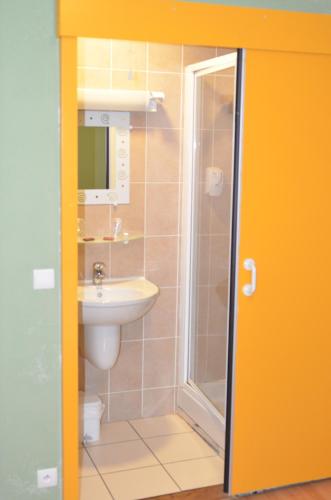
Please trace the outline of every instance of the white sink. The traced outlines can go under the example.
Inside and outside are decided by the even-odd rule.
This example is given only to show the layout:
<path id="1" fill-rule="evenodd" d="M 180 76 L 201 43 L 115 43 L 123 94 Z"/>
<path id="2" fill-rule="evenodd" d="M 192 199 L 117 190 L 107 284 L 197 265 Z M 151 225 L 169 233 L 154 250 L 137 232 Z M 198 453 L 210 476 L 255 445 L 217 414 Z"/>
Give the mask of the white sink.
<path id="1" fill-rule="evenodd" d="M 91 325 L 121 325 L 138 319 L 144 315 L 153 305 L 159 293 L 159 289 L 156 285 L 145 279 L 136 279 L 134 280 L 115 282 L 104 284 L 100 287 L 93 285 L 78 286 L 78 299 L 81 305 L 79 318 L 80 324 Z"/>
<path id="2" fill-rule="evenodd" d="M 117 360 L 120 344 L 120 326 L 138 319 L 147 313 L 153 306 L 159 293 L 159 287 L 143 278 L 105 283 L 101 286 L 91 285 L 78 286 L 79 316 L 79 323 L 84 326 L 84 345 L 83 354 L 94 366 L 104 369 L 111 368 Z"/>

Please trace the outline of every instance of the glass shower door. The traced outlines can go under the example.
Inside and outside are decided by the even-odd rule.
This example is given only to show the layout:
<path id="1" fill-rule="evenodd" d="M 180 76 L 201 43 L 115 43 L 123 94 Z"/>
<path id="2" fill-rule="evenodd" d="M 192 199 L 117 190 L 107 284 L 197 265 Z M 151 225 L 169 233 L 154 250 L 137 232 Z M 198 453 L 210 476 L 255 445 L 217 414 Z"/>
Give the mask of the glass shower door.
<path id="1" fill-rule="evenodd" d="M 186 116 L 186 125 L 185 129 L 187 150 L 184 161 L 186 165 L 187 201 L 188 208 L 183 225 L 189 228 L 186 237 L 186 258 L 189 262 L 185 272 L 186 292 L 186 351 L 184 355 L 187 357 L 183 396 L 179 392 L 179 405 L 218 445 L 223 446 L 223 438 L 218 431 L 224 425 L 227 357 L 229 285 L 231 262 L 231 236 L 235 109 L 236 89 L 236 66 L 237 54 L 235 52 L 186 68 Z"/>

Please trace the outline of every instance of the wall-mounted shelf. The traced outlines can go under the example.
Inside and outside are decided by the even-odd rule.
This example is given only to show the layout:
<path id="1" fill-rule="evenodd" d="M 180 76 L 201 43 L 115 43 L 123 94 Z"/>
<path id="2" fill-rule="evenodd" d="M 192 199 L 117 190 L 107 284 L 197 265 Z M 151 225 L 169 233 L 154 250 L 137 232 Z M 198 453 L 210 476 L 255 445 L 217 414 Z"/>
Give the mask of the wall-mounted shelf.
<path id="1" fill-rule="evenodd" d="M 143 233 L 136 232 L 132 232 L 130 233 L 123 233 L 112 240 L 104 239 L 102 238 L 104 237 L 96 237 L 92 240 L 87 240 L 86 242 L 83 238 L 79 237 L 78 239 L 78 243 L 81 244 L 89 245 L 94 244 L 113 244 L 120 243 L 127 244 L 131 241 L 141 239 L 144 237 Z"/>

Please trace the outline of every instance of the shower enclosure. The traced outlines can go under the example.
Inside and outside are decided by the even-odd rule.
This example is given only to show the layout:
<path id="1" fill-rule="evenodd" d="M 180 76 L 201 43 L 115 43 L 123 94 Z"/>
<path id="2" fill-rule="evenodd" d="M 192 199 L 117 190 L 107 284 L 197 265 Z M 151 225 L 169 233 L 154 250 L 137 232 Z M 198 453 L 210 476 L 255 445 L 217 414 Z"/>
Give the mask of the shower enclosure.
<path id="1" fill-rule="evenodd" d="M 224 447 L 226 383 L 231 259 L 231 244 L 233 196 L 234 146 L 237 67 L 237 51 L 189 66 L 185 69 L 184 154 L 182 221 L 181 310 L 180 337 L 181 341 L 180 358 L 181 373 L 178 394 L 178 407 L 204 435 L 220 448 Z"/>

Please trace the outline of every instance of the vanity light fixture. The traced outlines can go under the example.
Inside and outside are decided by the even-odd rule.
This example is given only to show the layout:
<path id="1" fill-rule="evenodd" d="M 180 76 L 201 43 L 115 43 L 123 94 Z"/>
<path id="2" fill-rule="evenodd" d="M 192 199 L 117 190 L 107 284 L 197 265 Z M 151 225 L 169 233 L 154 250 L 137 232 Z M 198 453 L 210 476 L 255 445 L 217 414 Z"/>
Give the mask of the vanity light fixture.
<path id="1" fill-rule="evenodd" d="M 135 111 L 156 112 L 158 103 L 162 102 L 165 98 L 165 92 L 145 90 L 128 90 L 112 89 L 78 88 L 78 109 L 83 110 L 108 111 Z"/>

